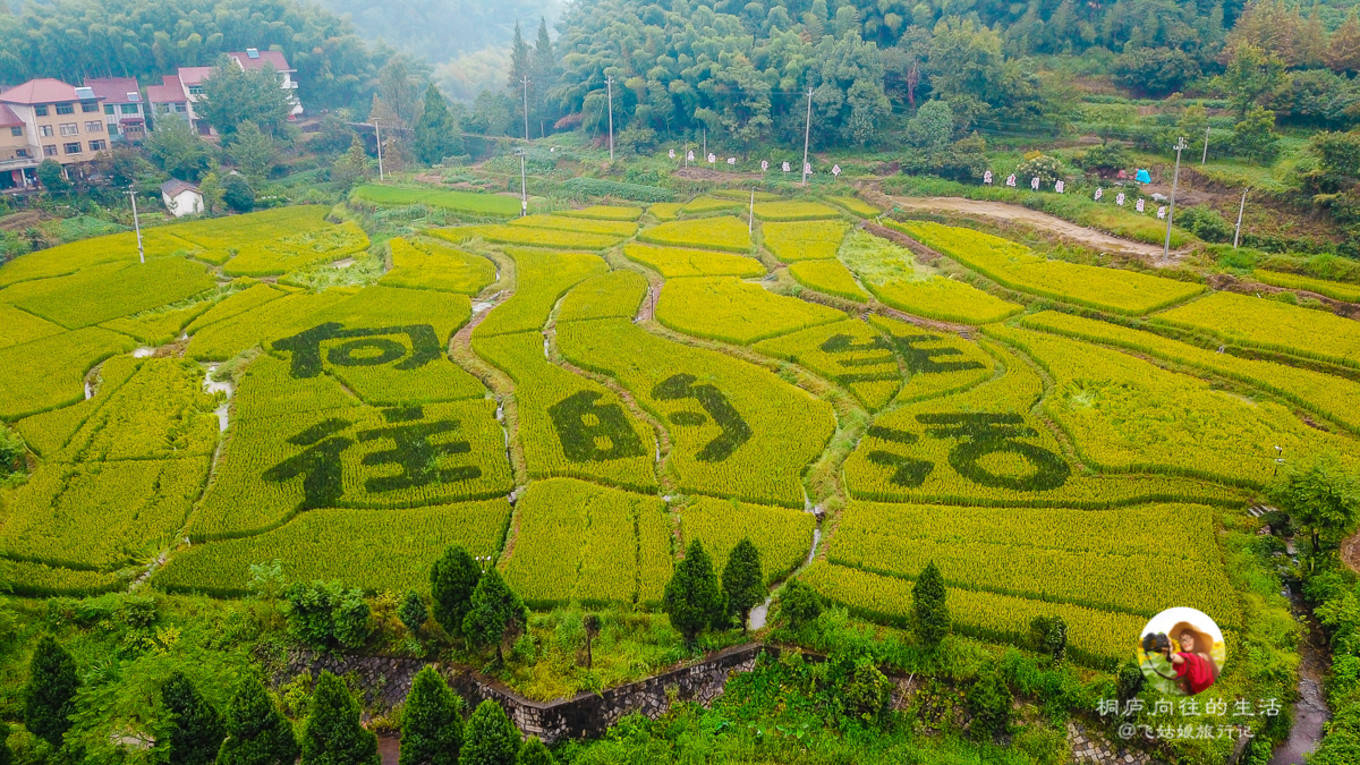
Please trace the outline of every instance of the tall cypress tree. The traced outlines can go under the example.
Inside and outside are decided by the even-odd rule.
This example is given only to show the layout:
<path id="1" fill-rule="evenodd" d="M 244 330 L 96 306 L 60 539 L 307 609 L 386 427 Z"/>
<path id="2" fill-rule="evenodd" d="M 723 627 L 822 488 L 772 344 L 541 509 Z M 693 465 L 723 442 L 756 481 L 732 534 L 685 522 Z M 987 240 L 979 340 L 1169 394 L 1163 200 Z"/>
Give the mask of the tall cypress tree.
<path id="1" fill-rule="evenodd" d="M 744 633 L 747 628 L 747 615 L 751 608 L 763 600 L 765 592 L 758 548 L 747 538 L 743 538 L 731 551 L 723 570 L 722 579 L 723 591 L 726 598 L 729 615 L 737 617 Z"/>
<path id="2" fill-rule="evenodd" d="M 24 692 L 24 724 L 31 733 L 58 748 L 61 744 L 63 735 L 71 726 L 70 716 L 74 710 L 74 697 L 79 686 L 74 660 L 68 652 L 50 636 L 44 636 L 39 642 L 31 659 L 29 681 Z"/>
<path id="3" fill-rule="evenodd" d="M 525 95 L 524 88 L 535 86 L 537 83 L 530 82 L 527 87 L 523 80 L 527 77 L 532 79 L 533 64 L 531 51 L 523 37 L 520 25 L 516 20 L 511 51 L 511 64 L 507 86 L 516 105 L 516 114 L 521 117 L 521 125 L 527 125 L 528 114 L 524 111 L 526 100 L 533 101 L 533 94 Z"/>
<path id="4" fill-rule="evenodd" d="M 414 135 L 414 149 L 419 160 L 427 165 L 436 163 L 449 156 L 461 153 L 462 143 L 458 126 L 449 109 L 447 101 L 434 85 L 430 84 L 425 92 L 423 111 L 415 126 Z"/>
<path id="5" fill-rule="evenodd" d="M 443 677 L 431 666 L 426 665 L 415 677 L 406 701 L 402 719 L 399 765 L 457 765 L 463 734 L 460 712 L 462 702 L 452 691 Z"/>
<path id="6" fill-rule="evenodd" d="M 162 702 L 166 716 L 163 730 L 156 740 L 156 749 L 167 761 L 176 765 L 208 765 L 214 762 L 226 736 L 219 712 L 203 697 L 185 674 L 177 671 L 170 676 L 161 688 Z"/>
<path id="7" fill-rule="evenodd" d="M 459 760 L 460 765 L 514 765 L 521 743 L 519 732 L 500 705 L 489 699 L 481 702 L 467 721 L 464 740 Z"/>
<path id="8" fill-rule="evenodd" d="M 430 576 L 434 618 L 450 636 L 461 636 L 464 618 L 471 606 L 471 598 L 481 575 L 480 567 L 470 554 L 460 545 L 451 545 L 433 565 Z"/>
<path id="9" fill-rule="evenodd" d="M 252 674 L 247 674 L 227 707 L 223 726 L 227 736 L 217 755 L 216 765 L 294 765 L 299 755 L 299 747 L 291 725 L 273 703 L 260 679 Z"/>
<path id="10" fill-rule="evenodd" d="M 503 662 L 502 644 L 506 635 L 513 632 L 527 622 L 527 610 L 522 601 L 505 582 L 497 570 L 493 566 L 481 578 L 471 598 L 471 607 L 464 620 L 463 631 L 470 643 L 480 646 L 495 644 L 497 651 L 497 660 Z"/>
<path id="11" fill-rule="evenodd" d="M 664 593 L 662 605 L 672 624 L 684 637 L 687 642 L 692 644 L 699 633 L 706 628 L 720 623 L 724 614 L 724 604 L 718 580 L 709 557 L 698 539 L 691 542 L 684 559 L 678 563 Z"/>
<path id="12" fill-rule="evenodd" d="M 919 640 L 926 646 L 932 648 L 936 647 L 948 632 L 950 624 L 943 578 L 932 560 L 918 577 L 913 589 L 913 610 L 915 618 L 915 632 Z"/>
<path id="13" fill-rule="evenodd" d="M 7 724 L 0 722 L 0 765 L 12 765 L 14 758 L 13 752 L 9 746 L 7 741 L 10 730 Z"/>
<path id="14" fill-rule="evenodd" d="M 376 735 L 360 725 L 360 707 L 341 679 L 329 672 L 323 672 L 314 689 L 309 717 L 303 730 L 301 765 L 379 765 Z"/>
<path id="15" fill-rule="evenodd" d="M 549 105 L 549 92 L 557 85 L 558 71 L 556 58 L 545 21 L 541 16 L 537 39 L 533 50 L 532 83 L 535 110 L 539 124 L 539 137 L 545 136 L 547 125 L 553 122 L 555 116 Z"/>

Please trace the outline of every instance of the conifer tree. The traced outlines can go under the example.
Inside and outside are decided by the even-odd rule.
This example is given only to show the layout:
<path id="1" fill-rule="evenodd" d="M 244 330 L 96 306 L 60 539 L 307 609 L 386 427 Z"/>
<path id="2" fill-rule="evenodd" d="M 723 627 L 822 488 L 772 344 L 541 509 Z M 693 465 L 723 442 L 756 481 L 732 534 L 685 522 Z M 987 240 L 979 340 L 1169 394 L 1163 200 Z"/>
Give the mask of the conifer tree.
<path id="1" fill-rule="evenodd" d="M 167 761 L 176 765 L 208 765 L 214 762 L 226 736 L 219 712 L 200 694 L 186 674 L 176 671 L 162 684 L 161 695 L 165 716 L 163 731 L 157 737 L 156 748 Z"/>
<path id="2" fill-rule="evenodd" d="M 528 87 L 536 87 L 536 83 L 531 82 L 526 85 L 524 81 L 526 77 L 532 80 L 533 74 L 532 52 L 523 37 L 518 20 L 515 25 L 511 53 L 511 65 L 507 85 L 509 91 L 516 106 L 515 112 L 521 117 L 521 124 L 527 125 L 528 115 L 524 110 L 526 101 L 532 102 L 535 96 L 531 93 L 526 96 L 524 89 Z"/>
<path id="3" fill-rule="evenodd" d="M 678 563 L 664 593 L 662 606 L 673 627 L 683 635 L 686 642 L 692 644 L 699 633 L 707 627 L 720 623 L 724 613 L 724 605 L 718 579 L 713 570 L 711 560 L 699 540 L 695 539 L 690 544 L 684 559 Z"/>
<path id="4" fill-rule="evenodd" d="M 451 545 L 433 565 L 430 576 L 434 618 L 450 636 L 461 636 L 464 618 L 471 606 L 471 598 L 481 575 L 480 567 L 470 554 L 460 545 Z"/>
<path id="5" fill-rule="evenodd" d="M 379 765 L 376 735 L 360 725 L 360 707 L 341 679 L 329 672 L 323 672 L 314 689 L 309 716 L 303 731 L 301 765 Z"/>
<path id="6" fill-rule="evenodd" d="M 229 703 L 224 718 L 224 729 L 227 736 L 217 755 L 216 765 L 294 765 L 299 755 L 299 747 L 291 725 L 274 704 L 260 679 L 252 674 L 247 674 Z"/>
<path id="7" fill-rule="evenodd" d="M 423 163 L 430 165 L 437 163 L 446 157 L 461 153 L 462 143 L 458 126 L 449 108 L 447 100 L 432 83 L 425 92 L 423 111 L 415 126 L 414 135 L 414 148 L 417 158 Z"/>
<path id="8" fill-rule="evenodd" d="M 928 647 L 935 648 L 949 631 L 949 616 L 946 601 L 946 593 L 942 576 L 932 560 L 926 567 L 918 578 L 913 588 L 913 610 L 915 617 L 915 632 L 919 640 Z"/>
<path id="9" fill-rule="evenodd" d="M 549 92 L 557 85 L 558 71 L 556 58 L 545 21 L 541 16 L 537 39 L 533 50 L 531 83 L 535 101 L 535 108 L 539 124 L 539 137 L 546 135 L 546 126 L 554 121 L 554 115 L 548 104 Z"/>
<path id="10" fill-rule="evenodd" d="M 29 680 L 24 693 L 24 725 L 32 733 L 57 748 L 61 745 L 63 735 L 71 726 L 70 716 L 74 710 L 74 697 L 79 686 L 74 660 L 68 652 L 50 636 L 44 636 L 38 643 L 31 659 Z"/>
<path id="11" fill-rule="evenodd" d="M 499 704 L 489 699 L 480 703 L 468 720 L 465 728 L 463 746 L 460 753 L 459 765 L 514 765 L 521 743 L 519 732 Z"/>
<path id="12" fill-rule="evenodd" d="M 555 759 L 540 738 L 533 736 L 528 739 L 521 747 L 516 761 L 517 765 L 556 765 Z"/>
<path id="13" fill-rule="evenodd" d="M 747 628 L 747 615 L 750 609 L 762 601 L 765 595 L 759 552 L 749 538 L 743 538 L 731 551 L 722 575 L 722 585 L 728 608 L 728 613 L 738 619 L 744 633 Z"/>
<path id="14" fill-rule="evenodd" d="M 422 596 L 412 589 L 406 595 L 398 611 L 398 615 L 403 624 L 412 635 L 416 635 L 428 619 L 428 610 Z"/>
<path id="15" fill-rule="evenodd" d="M 503 662 L 502 644 L 506 635 L 515 632 L 527 622 L 527 610 L 522 601 L 505 582 L 498 570 L 492 567 L 479 580 L 471 598 L 471 607 L 464 619 L 463 632 L 471 644 L 479 646 L 496 645 L 498 662 Z"/>
<path id="16" fill-rule="evenodd" d="M 461 701 L 452 691 L 445 680 L 434 667 L 426 665 L 415 677 L 407 697 L 402 719 L 399 765 L 454 765 L 458 763 L 463 733 L 463 723 L 460 715 Z"/>

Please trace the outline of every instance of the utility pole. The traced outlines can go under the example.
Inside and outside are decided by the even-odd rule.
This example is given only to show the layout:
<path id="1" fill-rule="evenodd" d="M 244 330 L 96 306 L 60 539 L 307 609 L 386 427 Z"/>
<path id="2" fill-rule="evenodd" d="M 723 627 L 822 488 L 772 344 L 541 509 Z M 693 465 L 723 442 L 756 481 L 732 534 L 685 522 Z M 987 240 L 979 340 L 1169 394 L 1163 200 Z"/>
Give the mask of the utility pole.
<path id="1" fill-rule="evenodd" d="M 1207 125 L 1206 127 L 1203 152 L 1201 163 L 1202 167 L 1207 162 L 1207 150 L 1209 142 L 1210 132 L 1211 128 Z"/>
<path id="2" fill-rule="evenodd" d="M 612 107 L 612 76 L 607 76 L 606 80 L 609 118 L 608 117 L 609 135 L 609 149 L 611 163 L 614 159 L 614 147 L 613 130 Z"/>
<path id="3" fill-rule="evenodd" d="M 751 192 L 750 201 L 750 205 L 748 215 L 748 235 L 752 233 L 753 228 L 754 204 L 755 192 L 754 188 Z"/>
<path id="4" fill-rule="evenodd" d="M 805 125 L 805 142 L 803 158 L 802 177 L 802 185 L 807 186 L 808 164 L 808 154 L 810 134 L 810 121 L 813 89 L 809 87 L 807 93 L 807 115 Z"/>
<path id="5" fill-rule="evenodd" d="M 1165 235 L 1163 260 L 1169 259 L 1169 247 L 1172 229 L 1172 222 L 1174 217 L 1176 192 L 1178 184 L 1179 167 L 1182 151 L 1187 147 L 1185 139 L 1182 135 L 1174 147 L 1177 155 L 1173 177 L 1173 185 L 1171 193 Z"/>
<path id="6" fill-rule="evenodd" d="M 703 145 L 702 152 L 705 159 L 708 153 L 707 151 L 706 134 L 706 126 L 702 130 L 702 141 Z"/>
<path id="7" fill-rule="evenodd" d="M 1233 248 L 1237 250 L 1239 242 L 1246 197 L 1250 187 L 1244 188 L 1239 208 L 1239 212 L 1237 218 L 1233 244 Z"/>
<path id="8" fill-rule="evenodd" d="M 379 122 L 375 119 L 373 124 L 375 128 L 378 167 L 381 181 L 385 178 L 384 173 L 383 156 L 381 135 Z"/>
<path id="9" fill-rule="evenodd" d="M 521 217 L 527 216 L 527 189 L 525 163 L 525 151 L 519 151 L 521 170 Z"/>
<path id="10" fill-rule="evenodd" d="M 134 218 L 134 226 L 136 231 L 136 235 L 139 257 L 139 262 L 145 264 L 145 256 L 136 203 L 135 198 L 135 188 L 130 186 L 128 191 L 131 201 L 131 205 Z"/>
<path id="11" fill-rule="evenodd" d="M 523 88 L 523 102 L 524 124 L 524 138 L 526 142 L 529 140 L 529 131 L 527 91 L 527 84 L 529 79 L 526 75 L 521 77 Z"/>

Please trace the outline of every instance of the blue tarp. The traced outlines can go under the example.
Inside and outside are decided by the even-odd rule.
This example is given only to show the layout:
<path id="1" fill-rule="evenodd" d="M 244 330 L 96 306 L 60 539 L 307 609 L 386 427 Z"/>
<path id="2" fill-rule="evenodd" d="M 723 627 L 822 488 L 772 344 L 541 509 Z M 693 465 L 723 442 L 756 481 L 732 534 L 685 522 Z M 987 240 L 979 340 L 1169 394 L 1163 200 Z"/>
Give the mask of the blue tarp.
<path id="1" fill-rule="evenodd" d="M 1150 173 L 1145 169 L 1138 169 L 1135 177 L 1137 182 L 1142 183 L 1151 183 Z"/>

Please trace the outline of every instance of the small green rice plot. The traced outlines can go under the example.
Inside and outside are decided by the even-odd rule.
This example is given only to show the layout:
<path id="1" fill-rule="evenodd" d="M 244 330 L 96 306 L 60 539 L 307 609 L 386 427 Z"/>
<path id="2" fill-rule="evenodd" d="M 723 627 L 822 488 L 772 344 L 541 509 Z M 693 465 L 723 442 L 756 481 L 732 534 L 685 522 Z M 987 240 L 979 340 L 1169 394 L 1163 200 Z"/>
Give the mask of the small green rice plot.
<path id="1" fill-rule="evenodd" d="M 516 197 L 475 192 L 414 187 L 404 187 L 370 184 L 357 186 L 349 197 L 353 200 L 378 205 L 421 205 L 500 218 L 510 218 L 520 213 L 521 201 Z"/>
<path id="2" fill-rule="evenodd" d="M 559 252 L 522 248 L 507 248 L 506 253 L 515 261 L 516 285 L 511 296 L 491 310 L 475 330 L 476 335 L 482 337 L 505 333 L 542 329 L 558 300 L 574 285 L 589 277 L 607 272 L 608 265 L 596 254 L 577 252 Z"/>
<path id="3" fill-rule="evenodd" d="M 300 270 L 321 263 L 338 260 L 366 250 L 370 244 L 367 235 L 356 223 L 350 221 L 338 226 L 328 226 L 310 231 L 283 236 L 271 241 L 251 241 L 239 247 L 236 254 L 223 265 L 223 273 L 235 276 L 273 276 Z"/>
<path id="4" fill-rule="evenodd" d="M 759 277 L 766 273 L 765 267 L 757 260 L 748 256 L 676 247 L 661 247 L 636 243 L 624 244 L 623 253 L 628 259 L 651 268 L 667 278 L 709 276 Z"/>
<path id="5" fill-rule="evenodd" d="M 631 236 L 636 232 L 637 224 L 631 220 L 606 220 L 549 214 L 535 214 L 512 220 L 509 225 L 558 230 L 570 232 L 580 232 L 613 236 L 625 238 Z"/>
<path id="6" fill-rule="evenodd" d="M 178 592 L 190 591 L 229 596 L 247 593 L 251 564 L 278 560 L 289 581 L 336 580 L 374 592 L 400 592 L 428 587 L 428 569 L 449 545 L 459 544 L 475 556 L 498 556 L 510 514 L 510 505 L 503 499 L 416 508 L 372 509 L 323 508 L 307 511 L 280 527 L 256 535 L 195 545 L 176 553 L 151 581 L 159 589 Z"/>
<path id="7" fill-rule="evenodd" d="M 952 227 L 930 222 L 918 222 L 906 224 L 889 224 L 1005 287 L 1080 305 L 1132 315 L 1145 314 L 1185 300 L 1203 291 L 1205 286 L 1131 271 L 1050 260 L 1023 245 L 966 228 Z"/>
<path id="8" fill-rule="evenodd" d="M 66 331 L 63 327 L 12 305 L 0 303 L 0 348 L 19 344 Z M 4 293 L 0 291 L 0 300 L 4 300 Z"/>
<path id="9" fill-rule="evenodd" d="M 97 363 L 111 356 L 132 350 L 138 343 L 126 335 L 95 327 L 86 328 L 47 336 L 18 345 L 0 348 L 0 419 L 12 419 L 80 401 L 83 397 L 83 383 L 86 373 Z"/>
<path id="10" fill-rule="evenodd" d="M 319 205 L 293 205 L 246 214 L 204 219 L 175 225 L 169 228 L 175 235 L 192 244 L 193 248 L 190 254 L 195 258 L 221 266 L 239 252 L 267 247 L 285 237 L 300 237 L 334 227 L 326 219 L 329 208 Z"/>
<path id="11" fill-rule="evenodd" d="M 556 478 L 532 483 L 516 505 L 515 542 L 504 572 L 508 582 L 533 608 L 546 608 L 573 601 L 589 605 L 656 601 L 672 570 L 670 524 L 664 504 L 659 498 L 610 489 L 567 478 Z"/>
<path id="12" fill-rule="evenodd" d="M 537 228 L 526 226 L 502 225 L 482 225 L 449 228 L 433 229 L 427 233 L 457 244 L 477 239 L 493 243 L 536 247 L 583 250 L 602 250 L 617 244 L 627 237 L 566 230 Z"/>
<path id="13" fill-rule="evenodd" d="M 832 218 L 840 218 L 841 212 L 835 208 L 820 202 L 781 200 L 780 201 L 756 202 L 754 206 L 754 215 L 761 221 L 803 221 Z"/>
<path id="14" fill-rule="evenodd" d="M 1153 323 L 1196 331 L 1224 342 L 1250 348 L 1260 348 L 1360 369 L 1360 322 L 1322 311 L 1294 306 L 1278 301 L 1227 292 L 1215 292 L 1202 298 L 1158 314 L 1151 319 Z"/>
<path id="15" fill-rule="evenodd" d="M 0 586 L 11 595 L 31 597 L 76 596 L 91 595 L 125 589 L 135 572 L 131 568 L 116 572 L 106 572 L 50 566 L 46 564 L 27 561 L 13 561 L 0 558 Z"/>
<path id="16" fill-rule="evenodd" d="M 558 306 L 556 317 L 558 322 L 562 322 L 606 318 L 631 318 L 636 314 L 648 288 L 646 278 L 638 272 L 627 270 L 619 270 L 592 277 L 580 283 L 564 296 Z"/>
<path id="17" fill-rule="evenodd" d="M 714 196 L 700 196 L 679 207 L 680 211 L 686 214 L 692 215 L 723 211 L 732 211 L 746 208 L 746 199 L 739 200 L 731 198 L 722 198 Z"/>
<path id="18" fill-rule="evenodd" d="M 124 232 L 76 241 L 37 251 L 14 259 L 0 267 L 0 287 L 24 281 L 71 274 L 91 266 L 110 263 L 133 263 L 139 261 L 137 242 L 134 232 Z M 157 258 L 177 254 L 189 254 L 196 246 L 170 232 L 172 228 L 179 230 L 180 226 L 168 226 L 143 230 L 143 249 L 147 258 Z M 0 292 L 0 301 L 5 300 Z"/>
<path id="19" fill-rule="evenodd" d="M 213 288 L 215 283 L 203 265 L 180 258 L 156 258 L 143 263 L 109 263 L 90 267 L 70 275 L 21 283 L 0 291 L 0 300 L 20 307 L 34 314 L 71 329 L 81 328 L 119 317 L 128 316 L 185 299 Z"/>
<path id="20" fill-rule="evenodd" d="M 812 514 L 798 509 L 759 505 L 706 497 L 693 500 L 679 510 L 684 546 L 694 539 L 700 540 L 713 561 L 715 569 L 721 571 L 734 547 L 744 538 L 750 540 L 760 553 L 761 570 L 767 585 L 779 580 L 807 558 L 816 521 Z"/>
<path id="21" fill-rule="evenodd" d="M 711 196 L 726 199 L 734 199 L 744 201 L 749 201 L 753 195 L 756 202 L 779 200 L 780 196 L 774 193 L 762 191 L 753 191 L 742 189 L 722 189 L 712 192 Z"/>
<path id="22" fill-rule="evenodd" d="M 845 318 L 844 312 L 824 306 L 772 293 L 760 285 L 729 277 L 679 279 L 663 286 L 656 308 L 656 321 L 678 332 L 704 338 L 726 341 L 745 345 L 762 339 Z"/>
<path id="23" fill-rule="evenodd" d="M 918 264 L 910 251 L 893 243 L 862 231 L 854 231 L 848 236 L 840 254 L 840 259 L 878 299 L 888 306 L 911 314 L 939 320 L 969 324 L 980 324 L 999 321 L 1022 310 L 1022 306 L 1003 300 L 964 282 L 948 278 L 933 269 Z"/>
<path id="24" fill-rule="evenodd" d="M 422 238 L 397 238 L 389 241 L 392 267 L 378 282 L 388 286 L 441 290 L 475 296 L 496 279 L 496 268 L 494 263 L 486 257 L 455 248 L 437 240 Z"/>
<path id="25" fill-rule="evenodd" d="M 642 214 L 642 208 L 630 206 L 595 205 L 579 209 L 558 211 L 554 214 L 561 216 L 618 221 L 636 221 Z"/>
<path id="26" fill-rule="evenodd" d="M 1360 284 L 1355 284 L 1326 280 L 1297 274 L 1264 270 L 1254 270 L 1253 276 L 1265 284 L 1292 289 L 1305 290 L 1347 302 L 1360 302 Z"/>
<path id="27" fill-rule="evenodd" d="M 745 253 L 750 252 L 751 240 L 747 222 L 731 215 L 697 219 L 668 222 L 644 230 L 637 236 L 642 241 L 660 245 L 703 248 Z"/>
<path id="28" fill-rule="evenodd" d="M 791 263 L 788 267 L 789 274 L 799 283 L 808 288 L 857 302 L 866 302 L 871 298 L 858 284 L 848 269 L 837 260 L 807 260 Z"/>
<path id="29" fill-rule="evenodd" d="M 831 196 L 826 198 L 827 201 L 857 216 L 866 218 L 879 216 L 882 211 L 876 207 L 856 197 L 846 196 Z"/>
<path id="30" fill-rule="evenodd" d="M 203 328 L 235 317 L 290 294 L 288 290 L 264 283 L 256 283 L 234 292 L 193 319 L 183 330 L 192 334 Z"/>
<path id="31" fill-rule="evenodd" d="M 113 319 L 102 323 L 99 326 L 130 335 L 146 345 L 155 347 L 165 345 L 179 338 L 185 326 L 214 305 L 219 294 L 211 294 L 206 298 L 183 307 L 155 309 L 132 316 Z"/>
<path id="32" fill-rule="evenodd" d="M 191 336 L 187 351 L 189 357 L 202 361 L 224 361 L 265 342 L 287 335 L 305 328 L 297 325 L 307 323 L 314 314 L 345 299 L 350 294 L 334 288 L 321 293 L 298 293 L 271 300 L 205 326 L 190 328 Z"/>
<path id="33" fill-rule="evenodd" d="M 761 227 L 764 246 L 782 262 L 789 263 L 797 261 L 835 258 L 849 227 L 846 222 L 839 220 L 805 222 L 764 222 Z"/>
<path id="34" fill-rule="evenodd" d="M 34 452 L 41 457 L 50 457 L 67 444 L 74 433 L 94 414 L 112 398 L 112 394 L 128 381 L 143 362 L 130 356 L 118 356 L 105 361 L 100 367 L 96 382 L 97 386 L 93 396 L 70 405 L 52 409 L 24 418 L 15 423 L 15 428 Z"/>
<path id="35" fill-rule="evenodd" d="M 651 205 L 648 209 L 649 213 L 661 221 L 672 221 L 678 218 L 684 206 L 683 203 L 662 202 Z"/>

